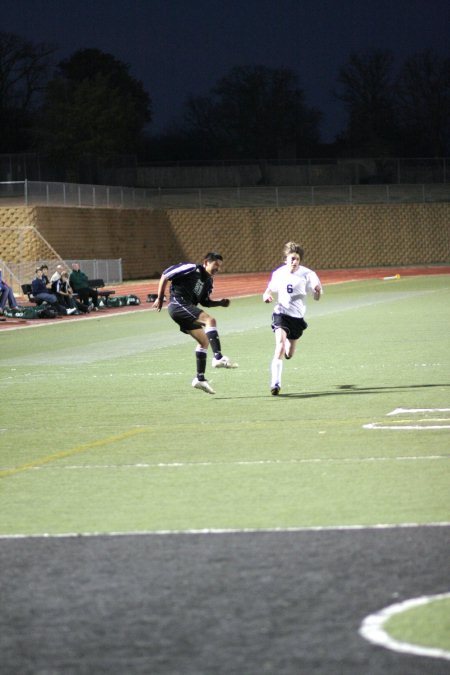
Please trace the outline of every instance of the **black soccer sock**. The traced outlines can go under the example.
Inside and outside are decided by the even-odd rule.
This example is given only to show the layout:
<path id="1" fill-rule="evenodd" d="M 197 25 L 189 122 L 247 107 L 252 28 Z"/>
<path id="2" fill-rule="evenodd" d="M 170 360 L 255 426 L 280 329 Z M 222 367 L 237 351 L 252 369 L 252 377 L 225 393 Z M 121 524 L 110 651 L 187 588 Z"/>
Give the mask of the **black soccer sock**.
<path id="1" fill-rule="evenodd" d="M 207 355 L 206 351 L 201 350 L 196 350 L 196 356 L 197 378 L 200 382 L 205 380 L 205 374 L 207 359 Z"/>
<path id="2" fill-rule="evenodd" d="M 212 328 L 213 329 L 206 329 L 206 334 L 210 343 L 212 350 L 216 359 L 221 359 L 222 357 L 220 338 L 216 329 Z"/>

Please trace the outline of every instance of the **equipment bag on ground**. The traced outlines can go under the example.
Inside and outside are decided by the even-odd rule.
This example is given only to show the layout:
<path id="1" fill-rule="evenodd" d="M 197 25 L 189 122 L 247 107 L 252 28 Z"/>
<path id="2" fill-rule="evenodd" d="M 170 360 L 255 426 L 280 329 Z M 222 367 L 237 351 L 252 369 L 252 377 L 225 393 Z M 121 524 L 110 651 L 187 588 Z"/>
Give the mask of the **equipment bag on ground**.
<path id="1" fill-rule="evenodd" d="M 141 301 L 139 297 L 135 295 L 130 295 L 116 296 L 117 295 L 107 298 L 107 307 L 117 307 L 133 305 L 139 305 Z"/>
<path id="2" fill-rule="evenodd" d="M 38 306 L 19 306 L 15 308 L 5 307 L 4 310 L 4 316 L 12 318 L 33 319 L 56 318 L 57 314 L 56 310 L 46 303 L 44 303 Z"/>

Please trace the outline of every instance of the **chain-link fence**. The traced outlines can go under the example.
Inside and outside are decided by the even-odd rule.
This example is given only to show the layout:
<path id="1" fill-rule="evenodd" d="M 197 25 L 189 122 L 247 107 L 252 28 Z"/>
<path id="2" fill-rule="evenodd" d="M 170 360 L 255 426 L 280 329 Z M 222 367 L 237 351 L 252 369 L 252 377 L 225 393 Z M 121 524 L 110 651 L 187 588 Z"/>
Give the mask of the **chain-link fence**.
<path id="1" fill-rule="evenodd" d="M 30 283 L 35 276 L 35 270 L 43 264 L 47 265 L 51 276 L 54 272 L 57 265 L 63 264 L 70 274 L 72 262 L 78 262 L 82 271 L 87 275 L 89 279 L 103 279 L 106 285 L 115 284 L 119 284 L 123 282 L 122 268 L 122 259 L 107 259 L 63 260 L 59 258 L 27 260 L 22 260 L 18 262 L 11 262 L 0 259 L 0 268 L 2 271 L 2 276 L 8 285 L 12 287 L 15 293 L 21 294 L 21 284 Z"/>
<path id="2" fill-rule="evenodd" d="M 450 183 L 435 183 L 344 185 L 283 186 L 240 187 L 194 188 L 174 189 L 166 188 L 152 189 L 31 181 L 12 182 L 0 183 L 0 206 L 68 206 L 72 207 L 150 209 L 181 208 L 230 208 L 267 206 L 272 207 L 335 204 L 396 203 L 450 201 Z"/>

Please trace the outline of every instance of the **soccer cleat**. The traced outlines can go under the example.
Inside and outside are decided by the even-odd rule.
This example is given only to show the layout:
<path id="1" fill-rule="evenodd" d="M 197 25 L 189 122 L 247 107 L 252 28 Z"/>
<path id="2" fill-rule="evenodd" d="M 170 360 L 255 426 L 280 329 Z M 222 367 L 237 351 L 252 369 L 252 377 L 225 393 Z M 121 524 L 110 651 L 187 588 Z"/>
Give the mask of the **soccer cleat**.
<path id="1" fill-rule="evenodd" d="M 216 393 L 205 379 L 202 381 L 197 378 L 193 378 L 195 379 L 192 382 L 192 387 L 199 389 L 200 389 L 205 392 L 210 394 L 214 394 Z"/>
<path id="2" fill-rule="evenodd" d="M 216 359 L 215 356 L 212 360 L 212 367 L 215 368 L 223 368 L 230 369 L 237 368 L 239 364 L 232 362 L 230 358 L 226 356 L 222 356 L 222 358 L 220 359 Z"/>
<path id="3" fill-rule="evenodd" d="M 77 312 L 76 308 L 68 308 L 70 309 L 66 309 L 66 313 L 67 315 L 71 315 Z"/>
<path id="4" fill-rule="evenodd" d="M 271 393 L 273 396 L 277 396 L 279 394 L 280 390 L 280 385 L 277 383 L 271 387 Z"/>

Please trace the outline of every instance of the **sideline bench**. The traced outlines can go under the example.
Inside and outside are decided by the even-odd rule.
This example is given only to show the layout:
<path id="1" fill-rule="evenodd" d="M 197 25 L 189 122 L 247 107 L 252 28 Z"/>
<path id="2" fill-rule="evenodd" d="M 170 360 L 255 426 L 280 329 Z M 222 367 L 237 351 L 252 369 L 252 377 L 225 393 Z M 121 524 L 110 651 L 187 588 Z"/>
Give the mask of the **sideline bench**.
<path id="1" fill-rule="evenodd" d="M 21 287 L 23 295 L 26 295 L 31 303 L 38 305 L 40 305 L 43 301 L 35 298 L 32 292 L 32 285 L 30 284 L 22 284 Z"/>
<path id="2" fill-rule="evenodd" d="M 40 300 L 35 298 L 32 291 L 32 284 L 21 284 L 22 294 L 27 296 L 30 303 L 32 303 L 38 306 L 46 301 Z M 49 289 L 48 288 L 48 292 L 57 295 L 53 290 Z M 75 292 L 72 296 L 76 299 L 78 296 Z"/>
<path id="3" fill-rule="evenodd" d="M 112 295 L 115 294 L 115 290 L 104 289 L 105 284 L 103 279 L 93 279 L 88 281 L 89 286 L 97 291 L 100 297 L 104 298 L 104 303 L 106 306 L 108 298 Z M 35 298 L 32 292 L 32 284 L 22 284 L 21 287 L 23 294 L 27 296 L 29 301 L 34 304 L 39 305 L 43 302 Z M 77 293 L 73 295 L 77 298 Z"/>
<path id="4" fill-rule="evenodd" d="M 101 279 L 89 279 L 88 282 L 89 286 L 97 291 L 99 296 L 103 298 L 106 306 L 108 299 L 111 295 L 115 294 L 115 290 L 109 290 L 104 288 L 105 286 L 104 280 L 100 278 Z"/>

